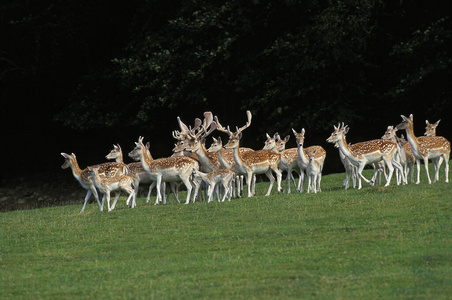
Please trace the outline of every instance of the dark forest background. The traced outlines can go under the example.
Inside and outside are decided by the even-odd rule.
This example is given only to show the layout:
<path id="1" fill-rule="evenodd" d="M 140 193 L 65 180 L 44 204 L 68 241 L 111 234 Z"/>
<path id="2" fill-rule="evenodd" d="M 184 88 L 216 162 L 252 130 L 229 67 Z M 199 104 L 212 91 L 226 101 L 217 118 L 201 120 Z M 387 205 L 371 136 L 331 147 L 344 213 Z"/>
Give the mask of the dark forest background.
<path id="1" fill-rule="evenodd" d="M 441 119 L 437 132 L 451 140 L 451 74 L 451 1 L 377 0 L 316 1 L 276 0 L 183 1 L 177 0 L 155 1 L 59 0 L 19 0 L 0 3 L 0 69 L 2 181 L 29 172 L 48 171 L 66 177 L 72 176 L 59 168 L 63 162 L 60 152 L 75 153 L 81 166 L 102 162 L 114 143 L 120 143 L 124 151 L 129 152 L 140 134 L 150 143 L 154 157 L 169 156 L 173 145 L 171 131 L 177 128 L 177 115 L 190 125 L 208 109 L 218 116 L 223 125 L 242 126 L 246 120 L 245 110 L 252 110 L 253 124 L 244 132 L 243 145 L 257 149 L 263 147 L 266 132 L 290 135 L 292 129 L 306 128 L 306 146 L 320 144 L 328 151 L 325 173 L 342 171 L 337 150 L 325 142 L 336 123 L 344 122 L 350 126 L 348 142 L 357 142 L 381 137 L 388 125 L 396 125 L 401 121 L 400 114 L 414 114 L 416 135 L 423 135 L 426 119 L 432 122 Z M 296 147 L 292 137 L 288 145 Z"/>

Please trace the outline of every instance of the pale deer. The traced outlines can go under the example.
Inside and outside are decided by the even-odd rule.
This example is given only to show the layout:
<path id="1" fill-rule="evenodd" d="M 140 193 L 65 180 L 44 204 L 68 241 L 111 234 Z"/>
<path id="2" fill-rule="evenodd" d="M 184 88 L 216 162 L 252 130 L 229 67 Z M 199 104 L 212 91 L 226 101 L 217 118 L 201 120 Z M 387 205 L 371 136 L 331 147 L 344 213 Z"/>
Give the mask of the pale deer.
<path id="1" fill-rule="evenodd" d="M 350 161 L 350 162 L 358 167 L 357 172 L 358 176 L 358 189 L 361 189 L 361 179 L 365 180 L 368 183 L 373 183 L 362 175 L 363 168 L 368 164 L 376 163 L 382 160 L 385 162 L 389 172 L 385 186 L 389 186 L 394 170 L 394 166 L 402 172 L 402 167 L 394 158 L 394 156 L 397 152 L 397 147 L 396 143 L 386 140 L 381 139 L 358 143 L 353 145 L 353 150 L 351 150 L 352 147 L 347 144 L 345 135 L 348 127 L 343 125 L 334 126 L 335 130 L 327 140 L 327 142 L 333 143 L 338 143 L 340 149 Z"/>
<path id="2" fill-rule="evenodd" d="M 149 159 L 145 150 L 145 147 L 142 142 L 144 138 L 140 137 L 136 146 L 132 151 L 132 155 L 140 157 L 141 163 L 150 176 L 152 180 L 156 181 L 157 191 L 157 198 L 155 204 L 158 204 L 162 198 L 160 186 L 162 182 L 183 182 L 187 189 L 187 193 L 186 204 L 189 204 L 192 189 L 192 185 L 190 179 L 193 169 L 199 170 L 199 166 L 198 162 L 188 157 L 183 156 L 179 156 L 164 158 L 153 160 Z"/>
<path id="3" fill-rule="evenodd" d="M 71 155 L 64 153 L 60 154 L 65 158 L 65 162 L 61 167 L 64 169 L 71 168 L 73 174 L 76 179 L 82 186 L 84 188 L 88 190 L 84 200 L 84 204 L 80 213 L 84 212 L 87 202 L 93 193 L 102 212 L 104 206 L 99 202 L 98 194 L 93 181 L 91 179 L 88 174 L 88 169 L 80 169 L 75 155 L 73 152 Z M 102 177 L 114 177 L 130 173 L 127 167 L 127 165 L 115 162 L 111 162 L 109 163 L 105 163 L 93 166 L 91 167 L 99 167 L 99 175 Z"/>
<path id="4" fill-rule="evenodd" d="M 448 175 L 449 167 L 448 163 L 450 156 L 450 142 L 443 137 L 437 136 L 424 136 L 416 137 L 414 133 L 413 115 L 411 114 L 408 118 L 401 114 L 402 122 L 395 127 L 398 129 L 405 129 L 406 131 L 408 141 L 411 146 L 412 151 L 416 159 L 417 165 L 422 158 L 423 161 L 429 184 L 433 181 L 431 181 L 428 169 L 428 159 L 436 160 L 441 156 L 445 163 L 444 169 L 445 175 L 445 182 L 448 182 Z M 434 181 L 439 180 L 439 166 L 435 172 Z M 416 183 L 419 183 L 419 168 L 418 171 L 418 179 Z"/>
<path id="5" fill-rule="evenodd" d="M 306 170 L 306 174 L 308 178 L 308 180 L 307 193 L 308 193 L 312 190 L 316 194 L 318 190 L 316 186 L 318 181 L 319 182 L 320 182 L 319 178 L 321 175 L 321 166 L 315 155 L 317 151 L 317 149 L 312 152 L 312 153 L 305 150 L 306 151 L 304 151 L 307 156 L 309 160 Z"/>
<path id="6" fill-rule="evenodd" d="M 411 151 L 406 151 L 407 146 L 410 147 L 404 139 L 399 138 L 396 134 L 397 130 L 392 126 L 388 126 L 386 131 L 382 138 L 383 139 L 389 140 L 396 143 L 398 147 L 398 151 L 397 155 L 399 163 L 402 165 L 404 171 L 405 177 L 405 184 L 407 183 L 408 175 L 413 173 L 414 163 L 414 157 Z M 399 184 L 402 179 L 399 173 L 398 175 L 398 170 L 396 170 L 397 183 Z"/>
<path id="7" fill-rule="evenodd" d="M 281 159 L 279 165 L 279 170 L 288 172 L 285 180 L 284 191 L 287 186 L 287 193 L 291 193 L 291 181 L 297 190 L 297 186 L 295 180 L 293 176 L 293 170 L 299 175 L 299 181 L 301 176 L 301 171 L 298 164 L 298 148 L 293 148 L 285 149 L 287 143 L 291 136 L 287 136 L 282 140 L 277 132 L 272 137 L 266 134 L 267 139 L 264 146 L 263 150 L 272 150 L 281 155 Z"/>
<path id="8" fill-rule="evenodd" d="M 341 161 L 344 166 L 346 173 L 346 177 L 343 183 L 343 185 L 344 189 L 348 189 L 350 179 L 352 179 L 353 188 L 356 188 L 356 181 L 357 177 L 356 170 L 357 172 L 357 167 L 350 162 L 350 161 L 345 155 L 340 148 L 338 143 L 336 142 L 334 145 L 334 147 L 339 149 L 339 156 Z"/>
<path id="9" fill-rule="evenodd" d="M 121 175 L 113 177 L 101 177 L 99 174 L 99 167 L 88 167 L 88 173 L 89 175 L 100 192 L 104 194 L 102 201 L 102 206 L 106 198 L 107 202 L 108 211 L 112 211 L 115 207 L 120 194 L 119 191 L 117 190 L 123 190 L 129 194 L 127 201 L 128 204 L 135 193 L 132 185 L 134 180 L 131 176 L 127 175 Z M 110 195 L 111 191 L 118 191 L 116 194 L 115 199 L 112 206 L 110 206 Z"/>
<path id="10" fill-rule="evenodd" d="M 292 131 L 296 139 L 298 156 L 297 155 L 298 161 L 298 165 L 300 169 L 300 180 L 298 186 L 299 193 L 303 191 L 304 179 L 304 174 L 306 170 L 309 160 L 305 153 L 304 149 L 311 153 L 316 150 L 316 159 L 319 163 L 321 172 L 323 169 L 324 161 L 326 157 L 326 151 L 320 146 L 311 146 L 307 148 L 304 148 L 305 130 L 306 129 L 302 128 L 301 132 L 297 133 L 293 128 Z M 317 191 L 321 191 L 320 183 L 321 181 L 321 173 L 316 184 Z"/>
<path id="11" fill-rule="evenodd" d="M 208 185 L 208 191 L 207 189 L 208 198 L 208 202 L 211 202 L 213 198 L 213 193 L 216 185 L 221 183 L 223 187 L 225 192 L 224 191 L 223 197 L 221 201 L 223 203 L 227 196 L 229 201 L 230 201 L 232 195 L 234 176 L 235 178 L 235 173 L 228 169 L 218 169 L 208 173 L 204 173 L 196 170 L 193 170 L 194 177 L 198 177 Z M 194 182 L 199 182 L 198 180 Z M 196 197 L 196 192 L 195 195 Z"/>
<path id="12" fill-rule="evenodd" d="M 242 173 L 246 173 L 246 177 L 248 188 L 248 197 L 252 197 L 255 191 L 251 192 L 251 184 L 254 174 L 266 174 L 270 181 L 270 186 L 265 196 L 269 196 L 275 180 L 272 171 L 277 175 L 277 189 L 279 194 L 281 190 L 281 173 L 278 168 L 278 166 L 280 159 L 280 155 L 270 150 L 265 150 L 251 151 L 247 152 L 242 155 L 239 150 L 239 143 L 242 136 L 242 131 L 250 126 L 251 122 L 251 112 L 247 110 L 248 121 L 245 126 L 236 129 L 236 132 L 231 132 L 229 128 L 224 128 L 219 122 L 216 116 L 217 129 L 229 135 L 229 141 L 224 147 L 227 149 L 233 149 L 233 155 L 236 163 L 241 172 Z"/>

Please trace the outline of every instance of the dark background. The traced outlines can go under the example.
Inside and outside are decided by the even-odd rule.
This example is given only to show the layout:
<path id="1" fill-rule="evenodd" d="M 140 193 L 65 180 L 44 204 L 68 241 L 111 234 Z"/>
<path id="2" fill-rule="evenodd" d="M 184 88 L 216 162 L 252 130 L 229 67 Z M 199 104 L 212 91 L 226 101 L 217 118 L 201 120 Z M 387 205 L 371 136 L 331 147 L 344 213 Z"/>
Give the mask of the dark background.
<path id="1" fill-rule="evenodd" d="M 114 143 L 119 143 L 125 152 L 130 151 L 141 134 L 150 143 L 153 157 L 169 156 L 174 143 L 171 133 L 177 126 L 177 115 L 189 125 L 207 109 L 218 116 L 223 125 L 242 126 L 246 121 L 246 109 L 253 112 L 252 126 L 244 131 L 242 146 L 262 148 L 266 134 L 293 135 L 291 129 L 306 129 L 306 146 L 317 144 L 328 150 L 324 173 L 343 172 L 337 151 L 325 141 L 339 121 L 350 125 L 348 141 L 352 143 L 381 137 L 389 125 L 396 125 L 401 121 L 400 114 L 414 114 L 416 135 L 423 135 L 426 118 L 431 122 L 441 119 L 437 133 L 451 140 L 451 47 L 451 1 L 206 1 L 135 1 L 131 4 L 103 0 L 77 1 L 50 0 L 38 1 L 19 0 L 0 4 L 0 74 L 2 167 L 0 171 L 2 186 L 26 184 L 28 176 L 56 183 L 67 180 L 77 184 L 68 170 L 61 170 L 61 152 L 75 153 L 81 167 L 102 162 Z M 292 136 L 288 146 L 296 147 Z"/>

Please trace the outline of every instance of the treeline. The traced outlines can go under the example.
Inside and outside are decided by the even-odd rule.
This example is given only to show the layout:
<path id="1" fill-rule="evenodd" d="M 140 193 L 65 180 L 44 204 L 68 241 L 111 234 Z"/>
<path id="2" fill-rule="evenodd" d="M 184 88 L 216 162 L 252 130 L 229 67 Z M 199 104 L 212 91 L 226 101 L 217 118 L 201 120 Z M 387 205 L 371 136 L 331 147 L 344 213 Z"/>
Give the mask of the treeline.
<path id="1" fill-rule="evenodd" d="M 262 143 L 264 132 L 289 134 L 292 127 L 299 131 L 303 126 L 322 141 L 338 121 L 346 122 L 354 133 L 374 138 L 384 132 L 386 126 L 398 121 L 401 113 L 415 115 L 416 121 L 443 119 L 442 125 L 447 128 L 449 123 L 447 112 L 451 112 L 451 1 L 431 1 L 347 0 L 343 1 L 293 0 L 268 1 L 248 0 L 210 1 L 151 0 L 128 3 L 102 0 L 78 1 L 51 0 L 41 1 L 18 0 L 0 4 L 1 38 L 0 45 L 1 97 L 10 103 L 10 109 L 2 109 L 2 120 L 12 120 L 11 111 L 20 110 L 26 118 L 19 126 L 28 126 L 46 119 L 53 125 L 59 124 L 82 132 L 94 129 L 123 130 L 138 128 L 152 132 L 162 128 L 175 126 L 175 115 L 189 120 L 208 109 L 232 123 L 241 124 L 245 109 L 252 110 L 255 121 L 250 136 L 255 136 L 255 142 Z"/>

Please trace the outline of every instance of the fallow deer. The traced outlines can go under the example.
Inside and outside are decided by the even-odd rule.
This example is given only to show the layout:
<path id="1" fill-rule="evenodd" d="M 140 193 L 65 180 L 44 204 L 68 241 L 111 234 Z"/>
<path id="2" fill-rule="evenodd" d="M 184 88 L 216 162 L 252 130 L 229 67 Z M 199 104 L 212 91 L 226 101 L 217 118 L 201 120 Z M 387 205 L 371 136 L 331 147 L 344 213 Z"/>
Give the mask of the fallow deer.
<path id="1" fill-rule="evenodd" d="M 102 212 L 103 206 L 100 202 L 97 191 L 95 187 L 94 183 L 89 176 L 87 168 L 82 170 L 79 166 L 76 157 L 74 153 L 70 154 L 62 153 L 60 154 L 65 158 L 65 162 L 61 167 L 64 169 L 71 168 L 73 175 L 83 188 L 87 189 L 87 193 L 84 200 L 84 204 L 80 213 L 84 212 L 87 202 L 93 193 L 98 203 L 99 207 Z M 102 178 L 105 177 L 114 177 L 130 173 L 127 167 L 127 165 L 115 162 L 110 162 L 92 166 L 93 167 L 99 167 L 99 174 Z"/>
<path id="2" fill-rule="evenodd" d="M 397 152 L 397 147 L 396 143 L 386 140 L 379 139 L 359 143 L 352 145 L 354 150 L 351 150 L 352 147 L 347 144 L 345 135 L 347 131 L 348 126 L 344 126 L 343 122 L 342 125 L 334 126 L 334 131 L 326 141 L 334 144 L 338 143 L 340 149 L 350 161 L 350 162 L 358 167 L 357 172 L 358 176 L 358 189 L 361 189 L 361 179 L 365 180 L 368 183 L 373 183 L 362 175 L 363 168 L 368 164 L 376 163 L 382 160 L 386 163 L 389 172 L 385 186 L 389 186 L 394 170 L 394 166 L 402 172 L 402 167 L 394 158 L 394 156 Z"/>
<path id="3" fill-rule="evenodd" d="M 140 159 L 144 169 L 148 172 L 152 180 L 156 181 L 157 189 L 157 198 L 155 204 L 158 204 L 162 198 L 160 186 L 162 182 L 183 182 L 187 189 L 187 193 L 186 204 L 189 204 L 192 189 L 192 185 L 190 179 L 193 169 L 199 170 L 199 164 L 195 160 L 185 156 L 179 156 L 164 158 L 153 160 L 149 159 L 145 150 L 145 147 L 142 142 L 144 138 L 140 137 L 136 146 L 129 155 L 140 157 Z"/>
<path id="4" fill-rule="evenodd" d="M 97 188 L 100 192 L 104 194 L 102 201 L 102 207 L 106 198 L 107 202 L 108 211 L 112 211 L 115 207 L 120 194 L 119 191 L 116 194 L 115 199 L 112 206 L 110 206 L 110 195 L 111 191 L 124 190 L 129 194 L 127 201 L 128 204 L 130 202 L 135 193 L 132 185 L 134 180 L 131 176 L 127 175 L 120 175 L 113 177 L 101 177 L 99 174 L 99 167 L 88 167 L 88 173 Z"/>
<path id="5" fill-rule="evenodd" d="M 223 197 L 221 201 L 223 203 L 227 196 L 229 201 L 230 201 L 232 194 L 233 187 L 232 185 L 234 180 L 235 174 L 234 172 L 228 169 L 218 169 L 208 173 L 204 173 L 193 169 L 193 176 L 198 177 L 208 185 L 208 192 L 207 190 L 208 198 L 208 202 L 212 201 L 214 189 L 217 184 L 221 183 L 223 187 L 225 192 L 224 191 Z M 196 197 L 196 191 L 195 194 Z M 200 181 L 195 181 L 198 182 Z"/>
<path id="6" fill-rule="evenodd" d="M 311 153 L 317 150 L 315 159 L 319 162 L 320 168 L 322 172 L 324 163 L 326 156 L 326 151 L 320 146 L 311 146 L 307 148 L 304 148 L 305 130 L 306 129 L 302 128 L 301 132 L 297 133 L 293 128 L 292 131 L 296 139 L 297 146 L 298 152 L 298 165 L 300 169 L 300 180 L 298 186 L 299 193 L 303 191 L 304 179 L 304 174 L 306 170 L 309 160 L 305 153 L 304 149 Z M 320 183 L 321 181 L 321 173 L 316 184 L 317 191 L 321 191 Z"/>
<path id="7" fill-rule="evenodd" d="M 450 156 L 450 142 L 442 136 L 424 136 L 416 137 L 414 133 L 413 115 L 411 114 L 408 118 L 401 114 L 402 122 L 396 126 L 396 129 L 405 129 L 406 131 L 408 141 L 411 146 L 412 151 L 416 159 L 417 165 L 422 158 L 423 161 L 429 184 L 432 184 L 428 169 L 428 159 L 436 160 L 441 157 L 445 163 L 444 169 L 445 175 L 445 182 L 448 182 L 448 175 L 449 167 L 448 163 Z M 434 181 L 439 180 L 439 166 L 435 171 Z M 419 168 L 418 171 L 418 179 L 416 183 L 419 183 Z"/>
<path id="8" fill-rule="evenodd" d="M 215 118 L 219 131 L 229 134 L 229 141 L 224 147 L 227 149 L 234 149 L 233 153 L 235 161 L 241 173 L 245 173 L 248 187 L 248 197 L 254 196 L 254 192 L 251 191 L 251 184 L 254 174 L 266 174 L 270 181 L 270 186 L 265 196 L 269 196 L 275 180 L 272 171 L 277 175 L 277 189 L 279 194 L 281 190 L 281 173 L 278 168 L 278 166 L 280 159 L 280 155 L 270 150 L 260 150 L 247 152 L 242 155 L 239 150 L 239 143 L 242 136 L 242 131 L 250 126 L 251 122 L 251 112 L 247 111 L 248 122 L 242 128 L 237 128 L 235 132 L 233 132 L 228 128 L 224 128 L 219 122 L 217 116 Z"/>

